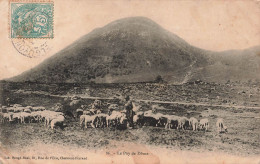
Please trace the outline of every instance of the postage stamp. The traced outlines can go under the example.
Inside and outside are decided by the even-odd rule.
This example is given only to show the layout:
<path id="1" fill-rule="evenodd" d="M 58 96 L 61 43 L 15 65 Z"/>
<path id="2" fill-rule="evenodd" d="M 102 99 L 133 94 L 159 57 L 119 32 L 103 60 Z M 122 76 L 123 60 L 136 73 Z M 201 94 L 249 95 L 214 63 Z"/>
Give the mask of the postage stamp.
<path id="1" fill-rule="evenodd" d="M 16 2 L 10 2 L 10 34 L 11 38 L 54 38 L 53 19 L 54 6 L 52 2 L 27 2 L 17 1 L 19 2 L 14 1 Z"/>

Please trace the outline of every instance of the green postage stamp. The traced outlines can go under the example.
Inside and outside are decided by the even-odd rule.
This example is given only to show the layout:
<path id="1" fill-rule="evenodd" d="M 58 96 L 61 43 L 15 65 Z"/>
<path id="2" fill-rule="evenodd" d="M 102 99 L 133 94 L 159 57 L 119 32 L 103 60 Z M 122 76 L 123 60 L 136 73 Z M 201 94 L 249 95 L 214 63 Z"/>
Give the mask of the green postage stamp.
<path id="1" fill-rule="evenodd" d="M 52 2 L 31 2 L 25 1 L 27 2 L 14 1 L 16 2 L 10 2 L 10 33 L 11 38 L 54 38 L 53 19 L 54 6 Z"/>

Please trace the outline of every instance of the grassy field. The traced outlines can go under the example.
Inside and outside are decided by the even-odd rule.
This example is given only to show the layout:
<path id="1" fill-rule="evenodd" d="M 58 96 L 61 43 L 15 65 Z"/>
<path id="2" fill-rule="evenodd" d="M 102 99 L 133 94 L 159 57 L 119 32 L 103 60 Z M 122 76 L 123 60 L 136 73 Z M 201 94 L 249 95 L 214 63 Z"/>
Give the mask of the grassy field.
<path id="1" fill-rule="evenodd" d="M 199 131 L 167 129 L 156 127 L 146 127 L 124 130 L 119 130 L 107 128 L 101 129 L 103 128 L 95 129 L 90 128 L 84 130 L 80 129 L 78 122 L 72 121 L 67 121 L 66 123 L 67 127 L 63 130 L 60 129 L 52 130 L 43 126 L 44 125 L 39 123 L 23 124 L 11 124 L 1 125 L 0 137 L 1 145 L 8 149 L 24 150 L 35 142 L 42 142 L 46 144 L 59 144 L 65 146 L 71 145 L 83 148 L 93 149 L 98 148 L 106 149 L 115 146 L 112 141 L 124 141 L 156 146 L 162 146 L 171 149 L 198 151 L 203 151 L 224 152 L 229 154 L 247 156 L 256 155 L 260 155 L 260 145 L 259 141 L 260 129 L 259 125 L 260 119 L 254 117 L 260 113 L 258 112 L 245 112 L 235 113 L 231 111 L 216 109 L 209 114 L 207 111 L 198 112 L 192 115 L 200 119 L 199 115 L 208 115 L 210 122 L 210 128 L 209 132 Z M 215 125 L 217 117 L 223 117 L 228 128 L 228 133 L 224 134 L 218 134 Z M 183 115 L 183 113 L 175 113 L 178 115 Z"/>
<path id="2" fill-rule="evenodd" d="M 209 106 L 209 107 L 193 105 L 167 104 L 160 103 L 165 109 L 158 111 L 164 114 L 173 114 L 181 116 L 192 117 L 199 119 L 208 118 L 210 122 L 210 128 L 208 132 L 200 131 L 182 130 L 170 129 L 172 130 L 156 127 L 146 127 L 123 130 L 119 130 L 111 128 L 101 128 L 95 129 L 91 128 L 83 130 L 79 127 L 78 120 L 69 119 L 65 121 L 66 126 L 63 130 L 59 129 L 51 130 L 50 128 L 44 127 L 43 123 L 19 124 L 1 124 L 0 133 L 0 140 L 2 149 L 10 152 L 14 150 L 20 152 L 28 150 L 36 143 L 40 143 L 48 145 L 58 145 L 66 147 L 76 147 L 77 149 L 96 150 L 106 150 L 120 146 L 119 142 L 139 144 L 156 147 L 165 148 L 168 150 L 176 150 L 198 152 L 218 152 L 232 155 L 247 156 L 260 156 L 260 118 L 260 110 L 256 109 L 244 109 L 228 108 Z M 37 94 L 25 94 L 25 89 L 20 93 L 15 92 L 19 89 L 12 89 L 5 93 L 5 97 L 9 96 L 11 100 L 24 105 L 30 105 L 34 106 L 39 105 L 44 106 L 49 110 L 55 103 L 63 101 L 63 97 L 51 97 L 47 95 Z M 228 127 L 228 133 L 221 134 L 217 133 L 216 126 L 216 121 L 219 117 L 223 118 L 226 126 Z M 96 93 L 90 96 L 98 96 L 100 90 L 104 92 L 103 96 L 108 95 L 110 91 L 116 92 L 121 88 L 112 89 L 108 87 L 104 89 L 96 88 Z M 248 99 L 249 96 L 244 96 L 246 104 L 253 104 L 256 99 Z M 145 99 L 151 98 L 143 95 L 151 93 L 140 92 L 139 97 Z M 142 102 L 144 111 L 150 109 L 148 104 Z M 85 105 L 90 103 L 94 100 L 84 99 Z M 102 100 L 104 105 L 115 100 Z M 189 97 L 196 97 L 196 93 L 191 90 L 192 95 Z M 177 90 L 180 88 L 188 89 L 182 86 L 177 86 Z M 197 97 L 201 97 L 199 92 Z M 224 97 L 233 97 L 229 95 Z M 187 102 L 196 102 L 196 100 Z M 131 93 L 131 86 L 130 89 L 129 93 Z M 60 93 L 60 96 L 65 95 Z M 232 93 L 239 90 L 232 91 Z M 162 94 L 163 92 L 158 93 Z"/>

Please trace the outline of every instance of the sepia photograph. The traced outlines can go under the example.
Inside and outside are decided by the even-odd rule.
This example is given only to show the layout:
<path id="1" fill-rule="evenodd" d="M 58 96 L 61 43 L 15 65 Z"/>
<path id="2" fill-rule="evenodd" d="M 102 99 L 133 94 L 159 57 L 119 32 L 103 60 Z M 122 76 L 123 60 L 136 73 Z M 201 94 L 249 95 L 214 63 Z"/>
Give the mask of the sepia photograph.
<path id="1" fill-rule="evenodd" d="M 150 164 L 260 164 L 260 0 L 234 0 L 230 1 L 218 0 L 172 0 L 97 0 L 0 0 L 1 29 L 0 34 L 0 164 L 53 163 Z"/>

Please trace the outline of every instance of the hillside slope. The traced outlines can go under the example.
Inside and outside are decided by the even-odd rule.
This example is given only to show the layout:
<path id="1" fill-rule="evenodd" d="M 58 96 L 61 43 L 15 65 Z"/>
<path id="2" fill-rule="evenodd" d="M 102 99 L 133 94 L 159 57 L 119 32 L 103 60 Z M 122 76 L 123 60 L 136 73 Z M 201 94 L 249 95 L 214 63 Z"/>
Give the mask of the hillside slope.
<path id="1" fill-rule="evenodd" d="M 260 57 L 256 56 L 260 53 L 259 47 L 243 51 L 210 52 L 192 46 L 176 35 L 164 29 L 151 20 L 143 17 L 134 17 L 117 20 L 101 28 L 96 29 L 81 38 L 72 44 L 48 59 L 33 69 L 11 79 L 11 81 L 21 81 L 44 82 L 48 83 L 57 82 L 78 82 L 83 83 L 91 81 L 108 83 L 115 82 L 133 82 L 152 81 L 160 74 L 166 82 L 181 83 L 199 79 L 206 81 L 222 82 L 228 80 L 237 80 L 260 79 Z"/>

